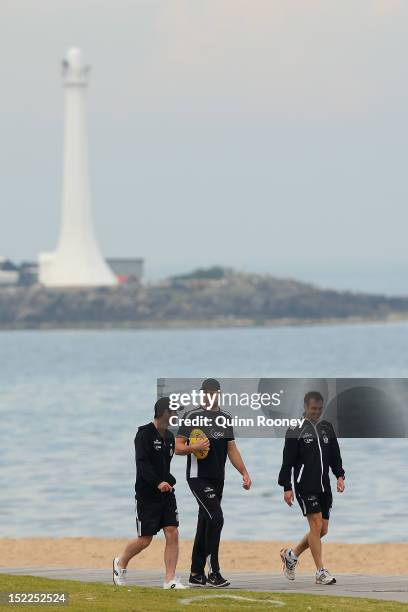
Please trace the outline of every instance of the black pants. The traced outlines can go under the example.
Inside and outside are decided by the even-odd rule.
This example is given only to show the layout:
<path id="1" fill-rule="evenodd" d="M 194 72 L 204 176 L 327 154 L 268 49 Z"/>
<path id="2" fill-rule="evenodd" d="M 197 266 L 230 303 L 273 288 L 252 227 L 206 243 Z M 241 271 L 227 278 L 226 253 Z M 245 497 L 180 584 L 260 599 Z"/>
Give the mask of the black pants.
<path id="1" fill-rule="evenodd" d="M 190 488 L 198 503 L 199 508 L 196 533 L 192 553 L 192 557 L 191 572 L 195 574 L 203 574 L 205 570 L 205 565 L 207 560 L 209 573 L 219 571 L 219 561 L 218 556 L 221 533 L 224 521 L 221 503 L 224 484 L 224 480 L 218 480 L 198 478 L 191 478 L 187 480 Z"/>

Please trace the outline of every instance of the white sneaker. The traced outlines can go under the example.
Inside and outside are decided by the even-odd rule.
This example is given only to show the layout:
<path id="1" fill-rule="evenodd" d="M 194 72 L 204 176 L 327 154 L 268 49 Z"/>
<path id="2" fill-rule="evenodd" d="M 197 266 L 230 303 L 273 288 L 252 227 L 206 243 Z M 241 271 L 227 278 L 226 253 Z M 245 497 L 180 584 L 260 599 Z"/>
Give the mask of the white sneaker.
<path id="1" fill-rule="evenodd" d="M 126 573 L 127 575 L 127 570 L 125 569 L 120 568 L 118 564 L 119 560 L 119 557 L 117 557 L 113 559 L 113 583 L 118 586 L 126 586 L 127 584 Z"/>
<path id="2" fill-rule="evenodd" d="M 190 588 L 182 584 L 179 577 L 174 578 L 168 582 L 164 582 L 163 585 L 163 589 L 185 589 Z"/>
<path id="3" fill-rule="evenodd" d="M 330 574 L 330 572 L 324 568 L 322 568 L 322 569 L 316 572 L 316 584 L 320 584 L 327 585 L 336 583 L 336 581 L 335 577 Z"/>
<path id="4" fill-rule="evenodd" d="M 287 579 L 291 580 L 295 580 L 295 569 L 299 560 L 290 558 L 288 554 L 289 549 L 283 549 L 280 551 L 280 555 L 283 565 L 283 572 Z"/>

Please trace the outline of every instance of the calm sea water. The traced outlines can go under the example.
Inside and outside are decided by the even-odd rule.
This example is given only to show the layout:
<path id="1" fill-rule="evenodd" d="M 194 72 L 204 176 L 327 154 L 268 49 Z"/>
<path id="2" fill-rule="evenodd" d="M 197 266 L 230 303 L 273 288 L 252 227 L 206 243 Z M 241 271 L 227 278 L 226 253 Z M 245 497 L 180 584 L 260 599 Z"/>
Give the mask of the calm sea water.
<path id="1" fill-rule="evenodd" d="M 156 377 L 310 377 L 361 376 L 408 377 L 408 323 L 254 329 L 118 331 L 36 331 L 0 333 L 0 431 L 1 537 L 81 535 L 111 537 L 134 535 L 134 457 L 133 438 L 138 425 L 149 421 L 156 394 Z M 340 441 L 347 475 L 346 493 L 336 496 L 330 532 L 333 540 L 352 542 L 408 541 L 408 488 L 405 484 L 408 465 L 408 440 L 348 440 Z M 297 538 L 306 528 L 298 507 L 289 508 L 282 502 L 282 493 L 276 482 L 280 464 L 283 441 L 243 439 L 238 442 L 255 485 L 249 493 L 241 488 L 239 475 L 230 467 L 227 472 L 224 502 L 225 524 L 223 537 L 237 539 L 268 539 Z M 177 457 L 173 461 L 173 471 L 178 481 L 176 489 L 183 537 L 193 536 L 197 508 L 184 480 L 185 458 Z"/>

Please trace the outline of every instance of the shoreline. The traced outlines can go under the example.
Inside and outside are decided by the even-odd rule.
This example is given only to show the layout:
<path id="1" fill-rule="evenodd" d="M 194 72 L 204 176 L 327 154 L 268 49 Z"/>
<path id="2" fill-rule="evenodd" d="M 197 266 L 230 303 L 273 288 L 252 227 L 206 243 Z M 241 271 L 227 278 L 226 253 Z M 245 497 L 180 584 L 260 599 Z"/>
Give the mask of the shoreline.
<path id="1" fill-rule="evenodd" d="M 71 537 L 69 538 L 0 538 L 0 567 L 27 568 L 45 567 L 60 568 L 110 568 L 113 557 L 120 553 L 129 540 L 125 539 L 94 538 L 88 537 Z M 325 565 L 334 573 L 361 573 L 375 575 L 408 575 L 408 542 L 375 544 L 348 544 L 326 541 L 323 549 Z M 253 571 L 277 573 L 281 571 L 280 549 L 295 543 L 282 541 L 243 541 L 221 540 L 220 561 L 223 571 Z M 130 562 L 129 569 L 134 570 L 146 570 L 161 569 L 163 562 L 164 540 L 159 537 L 154 539 L 149 547 Z M 178 566 L 179 570 L 189 570 L 192 545 L 191 540 L 180 540 L 180 553 Z M 298 573 L 310 573 L 315 570 L 310 552 L 306 551 L 302 556 L 297 569 Z"/>
<path id="2" fill-rule="evenodd" d="M 408 315 L 391 314 L 385 317 L 374 316 L 370 317 L 359 317 L 355 316 L 345 317 L 309 318 L 288 318 L 272 319 L 261 321 L 254 319 L 225 319 L 221 318 L 209 320 L 201 320 L 191 321 L 187 320 L 145 321 L 141 322 L 127 321 L 98 322 L 93 324 L 89 322 L 68 323 L 44 323 L 32 324 L 25 322 L 4 325 L 0 324 L 0 332 L 5 331 L 100 331 L 121 330 L 125 331 L 152 330 L 174 330 L 219 329 L 283 328 L 281 327 L 326 326 L 369 324 L 384 323 L 388 324 L 404 322 L 408 321 Z"/>

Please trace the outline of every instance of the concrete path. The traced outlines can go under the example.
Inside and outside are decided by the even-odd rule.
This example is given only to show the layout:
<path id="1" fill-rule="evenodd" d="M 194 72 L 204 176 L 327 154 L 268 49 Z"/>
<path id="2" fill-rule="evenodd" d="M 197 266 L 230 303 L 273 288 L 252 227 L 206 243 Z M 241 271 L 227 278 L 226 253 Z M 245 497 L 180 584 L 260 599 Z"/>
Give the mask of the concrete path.
<path id="1" fill-rule="evenodd" d="M 231 580 L 231 588 L 259 591 L 318 594 L 337 596 L 366 597 L 383 600 L 392 600 L 406 603 L 408 608 L 408 576 L 385 576 L 337 574 L 337 584 L 328 586 L 315 585 L 313 575 L 299 574 L 294 582 L 290 582 L 280 574 L 262 573 L 229 572 L 225 575 Z M 112 570 L 102 569 L 93 569 L 18 568 L 0 568 L 0 572 L 9 574 L 38 576 L 59 579 L 78 580 L 86 582 L 97 582 L 112 583 Z M 162 586 L 162 573 L 158 571 L 142 571 L 128 570 L 128 581 L 130 585 L 147 586 Z M 210 591 L 214 593 L 215 589 L 193 588 L 185 593 L 203 594 Z M 185 585 L 189 577 L 186 572 L 180 571 L 180 575 Z"/>

